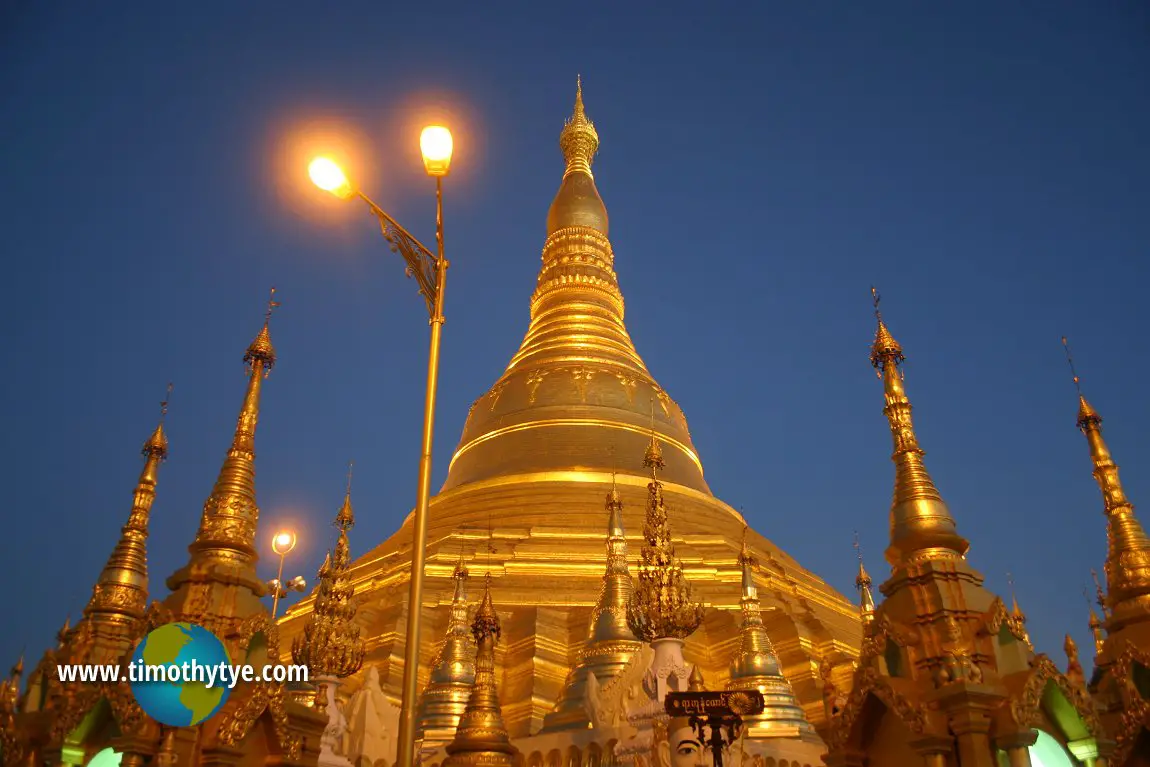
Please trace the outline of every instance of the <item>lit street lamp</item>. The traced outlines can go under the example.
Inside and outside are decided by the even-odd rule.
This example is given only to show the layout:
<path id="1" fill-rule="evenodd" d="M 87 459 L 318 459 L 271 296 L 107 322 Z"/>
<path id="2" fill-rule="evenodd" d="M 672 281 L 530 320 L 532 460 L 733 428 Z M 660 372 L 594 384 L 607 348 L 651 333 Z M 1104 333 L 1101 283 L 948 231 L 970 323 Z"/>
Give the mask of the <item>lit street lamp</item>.
<path id="1" fill-rule="evenodd" d="M 285 584 L 283 578 L 284 561 L 287 554 L 294 550 L 297 540 L 294 532 L 284 530 L 277 533 L 272 539 L 272 549 L 279 557 L 278 573 L 276 578 L 268 581 L 267 585 L 273 596 L 273 601 L 271 617 L 274 622 L 277 614 L 279 600 L 284 597 L 291 591 L 303 592 L 306 587 L 306 580 L 301 576 L 297 576 Z"/>
<path id="2" fill-rule="evenodd" d="M 416 279 L 427 306 L 431 328 L 421 455 L 418 478 L 418 500 L 415 514 L 405 650 L 404 671 L 396 767 L 412 767 L 414 754 L 421 612 L 429 507 L 434 421 L 441 336 L 444 319 L 443 308 L 446 271 L 449 265 L 444 255 L 442 200 L 442 180 L 448 173 L 453 150 L 452 138 L 448 128 L 432 125 L 424 129 L 419 139 L 426 172 L 436 179 L 436 229 L 437 251 L 434 255 L 360 190 L 356 189 L 339 166 L 328 158 L 317 158 L 309 165 L 309 176 L 318 187 L 346 200 L 358 197 L 366 204 L 378 220 L 383 234 L 393 252 L 399 253 L 407 264 L 406 274 Z"/>

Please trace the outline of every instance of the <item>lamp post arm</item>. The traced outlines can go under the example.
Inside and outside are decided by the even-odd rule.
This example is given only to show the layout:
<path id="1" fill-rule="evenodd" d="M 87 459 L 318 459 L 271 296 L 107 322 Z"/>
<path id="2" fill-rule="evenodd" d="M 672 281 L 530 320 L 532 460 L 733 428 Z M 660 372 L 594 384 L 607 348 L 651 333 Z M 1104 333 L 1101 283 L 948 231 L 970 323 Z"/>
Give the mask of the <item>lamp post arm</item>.
<path id="1" fill-rule="evenodd" d="M 437 259 L 435 255 L 368 197 L 362 193 L 356 193 L 366 204 L 379 221 L 383 237 L 387 240 L 392 251 L 400 254 L 407 264 L 406 273 L 408 277 L 413 277 L 419 285 L 419 291 L 425 299 L 430 319 L 435 319 L 437 296 L 442 287 L 438 279 Z"/>

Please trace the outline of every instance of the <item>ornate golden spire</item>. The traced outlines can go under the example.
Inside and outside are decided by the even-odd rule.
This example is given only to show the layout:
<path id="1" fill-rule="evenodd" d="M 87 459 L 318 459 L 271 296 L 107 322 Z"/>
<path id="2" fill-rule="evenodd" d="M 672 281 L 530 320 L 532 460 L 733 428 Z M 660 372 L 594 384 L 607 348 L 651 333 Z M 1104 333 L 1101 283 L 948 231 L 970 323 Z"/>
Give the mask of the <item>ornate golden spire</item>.
<path id="1" fill-rule="evenodd" d="M 1030 642 L 1029 636 L 1025 628 L 1027 619 L 1020 607 L 1016 596 L 1015 587 L 1012 574 L 1006 573 L 1011 595 L 1011 609 L 1010 616 L 1016 626 L 1021 634 L 1023 639 L 1028 643 Z"/>
<path id="2" fill-rule="evenodd" d="M 885 556 L 894 567 L 914 559 L 961 558 L 969 548 L 969 543 L 958 534 L 955 523 L 926 469 L 923 460 L 924 451 L 919 447 L 911 418 L 912 407 L 905 391 L 900 365 L 905 359 L 901 347 L 887 329 L 878 307 L 880 299 L 876 289 L 872 287 L 877 328 L 870 358 L 884 384 L 886 404 L 884 412 L 889 421 L 894 444 L 892 459 L 896 466 L 896 478 L 890 515 L 891 541 Z"/>
<path id="3" fill-rule="evenodd" d="M 1134 506 L 1126 497 L 1119 476 L 1119 471 L 1102 436 L 1102 419 L 1081 393 L 1079 378 L 1075 371 L 1065 336 L 1063 342 L 1079 398 L 1077 425 L 1086 437 L 1094 467 L 1093 475 L 1102 493 L 1107 524 L 1108 550 L 1105 566 L 1108 596 L 1103 605 L 1109 608 L 1107 627 L 1110 634 L 1129 624 L 1150 620 L 1150 543 L 1134 513 Z"/>
<path id="4" fill-rule="evenodd" d="M 624 300 L 614 268 L 614 254 L 608 236 L 608 215 L 589 168 L 599 140 L 586 112 L 580 82 L 574 112 L 559 139 L 566 158 L 565 172 L 547 216 L 547 236 L 543 245 L 540 269 L 530 305 L 530 324 L 517 352 L 495 384 L 471 409 L 442 490 L 499 477 L 569 471 L 573 465 L 586 473 L 607 472 L 607 445 L 618 444 L 623 451 L 641 451 L 647 435 L 647 401 L 654 396 L 660 410 L 657 425 L 667 461 L 665 480 L 708 494 L 701 461 L 695 450 L 683 412 L 647 369 L 626 329 Z M 541 449 L 543 444 L 565 444 L 562 452 Z"/>
<path id="5" fill-rule="evenodd" d="M 1096 657 L 1102 653 L 1105 641 L 1105 637 L 1103 627 L 1103 622 L 1095 611 L 1088 594 L 1087 589 L 1083 586 L 1083 595 L 1088 607 L 1089 615 L 1089 626 L 1093 640 Z"/>
<path id="6" fill-rule="evenodd" d="M 566 679 L 562 695 L 554 710 L 544 718 L 543 732 L 587 726 L 589 719 L 585 704 L 589 679 L 593 675 L 600 687 L 623 672 L 630 660 L 641 646 L 628 624 L 627 611 L 634 589 L 627 562 L 627 544 L 623 522 L 623 505 L 614 479 L 606 496 L 605 509 L 607 513 L 606 566 L 598 598 L 592 611 L 587 638 L 574 667 Z"/>
<path id="7" fill-rule="evenodd" d="M 461 553 L 453 572 L 454 590 L 446 636 L 433 662 L 428 684 L 423 694 L 418 712 L 417 739 L 423 741 L 423 751 L 431 750 L 450 741 L 465 709 L 475 678 L 475 644 L 470 632 L 466 589 L 469 573 Z"/>
<path id="8" fill-rule="evenodd" d="M 765 707 L 763 713 L 746 719 L 747 725 L 759 736 L 795 736 L 800 733 L 811 735 L 813 731 L 788 681 L 781 672 L 778 658 L 762 621 L 761 606 L 752 571 L 757 564 L 750 552 L 747 543 L 748 528 L 744 527 L 741 551 L 737 560 L 741 569 L 741 610 L 740 647 L 730 664 L 730 679 L 727 690 L 757 689 L 764 695 Z"/>
<path id="9" fill-rule="evenodd" d="M 84 611 L 84 619 L 92 623 L 98 640 L 108 643 L 109 657 L 120 655 L 134 639 L 134 626 L 144 617 L 148 595 L 147 540 L 150 511 L 155 497 L 159 466 L 168 456 L 168 442 L 163 429 L 172 387 L 169 383 L 168 395 L 161 404 L 161 415 L 158 425 L 143 447 L 144 465 L 133 493 L 133 504 L 126 524 L 122 527 L 120 538 L 105 565 L 93 589 L 92 595 Z"/>
<path id="10" fill-rule="evenodd" d="M 706 685 L 704 677 L 698 664 L 693 664 L 688 680 L 688 691 L 693 692 L 697 692 L 706 691 Z"/>
<path id="11" fill-rule="evenodd" d="M 360 627 L 355 621 L 356 606 L 350 572 L 351 559 L 347 532 L 355 524 L 350 495 L 350 471 L 344 500 L 334 522 L 339 531 L 336 546 L 326 557 L 318 572 L 318 591 L 313 608 L 301 633 L 292 643 L 292 655 L 294 663 L 308 666 L 312 676 L 344 678 L 353 674 L 361 668 L 364 660 L 365 646 Z"/>
<path id="12" fill-rule="evenodd" d="M 560 136 L 560 145 L 567 164 L 565 176 L 577 171 L 592 175 L 591 165 L 599 144 L 599 138 L 593 123 L 586 117 L 583 99 L 580 74 L 577 78 L 577 91 L 572 115 L 566 122 Z"/>
<path id="13" fill-rule="evenodd" d="M 872 591 L 872 581 L 865 568 L 857 531 L 854 538 L 854 546 L 858 560 L 858 573 L 855 580 L 855 584 L 860 596 L 860 618 L 865 627 L 873 624 L 875 617 L 875 603 Z"/>
<path id="14" fill-rule="evenodd" d="M 500 637 L 501 629 L 498 617 L 493 607 L 490 590 L 490 572 L 485 577 L 484 595 L 472 623 L 472 633 L 477 645 L 475 678 L 469 699 L 453 740 L 446 748 L 448 756 L 443 767 L 462 767 L 466 765 L 483 765 L 487 767 L 509 767 L 517 751 L 512 745 L 502 718 L 494 672 L 494 646 Z"/>
<path id="15" fill-rule="evenodd" d="M 264 611 L 260 598 L 267 589 L 254 570 L 258 557 L 254 543 L 259 514 L 255 488 L 254 440 L 258 421 L 262 383 L 275 364 L 276 356 L 269 334 L 271 312 L 280 305 L 272 288 L 263 326 L 246 351 L 243 359 L 247 366 L 248 383 L 232 442 L 211 493 L 205 502 L 197 536 L 189 547 L 190 559 L 188 564 L 169 577 L 167 583 L 172 592 L 164 603 L 180 618 L 197 620 L 212 630 L 232 627 L 251 615 Z"/>
<path id="16" fill-rule="evenodd" d="M 636 637 L 647 642 L 663 638 L 686 638 L 701 624 L 704 613 L 704 605 L 693 601 L 690 587 L 683 574 L 682 564 L 675 556 L 658 470 L 665 468 L 657 435 L 653 432 L 642 464 L 651 470 L 652 480 L 648 485 L 648 498 L 644 528 L 645 545 L 642 549 L 638 572 L 638 581 L 628 605 L 627 616 L 628 624 Z"/>

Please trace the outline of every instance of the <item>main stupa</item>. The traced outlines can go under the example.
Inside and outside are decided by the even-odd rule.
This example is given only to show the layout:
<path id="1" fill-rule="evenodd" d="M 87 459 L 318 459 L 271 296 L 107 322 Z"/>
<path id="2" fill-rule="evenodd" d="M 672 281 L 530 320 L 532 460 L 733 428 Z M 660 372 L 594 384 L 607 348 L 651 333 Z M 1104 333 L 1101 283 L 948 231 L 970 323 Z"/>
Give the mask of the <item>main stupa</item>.
<path id="1" fill-rule="evenodd" d="M 684 654 L 718 687 L 730 677 L 729 664 L 740 648 L 743 516 L 711 493 L 683 411 L 648 370 L 627 333 L 605 207 L 591 170 L 600 139 L 584 109 L 581 86 L 559 141 L 567 166 L 547 216 L 547 233 L 527 333 L 502 376 L 471 407 L 444 486 L 431 501 L 419 685 L 423 690 L 449 630 L 461 556 L 473 576 L 489 576 L 503 631 L 496 657 L 498 686 L 505 723 L 513 740 L 557 728 L 587 727 L 583 649 L 591 631 L 626 631 L 617 589 L 605 588 L 609 532 L 617 544 L 629 539 L 632 556 L 639 550 L 649 474 L 642 463 L 653 432 L 664 451 L 663 491 L 678 554 L 695 593 L 708 607 L 703 625 L 686 642 Z M 753 530 L 745 541 L 758 566 L 755 573 L 765 629 L 808 720 L 818 727 L 825 721 L 820 662 L 846 680 L 862 641 L 858 607 Z M 410 515 L 399 531 L 355 561 L 351 571 L 368 649 L 364 668 L 375 666 L 386 694 L 400 699 L 413 523 Z M 596 675 L 618 673 L 637 644 L 621 640 L 599 644 L 619 657 L 596 660 Z M 291 608 L 280 624 L 287 647 L 314 604 L 310 596 Z M 362 672 L 346 684 L 350 691 L 362 683 Z"/>

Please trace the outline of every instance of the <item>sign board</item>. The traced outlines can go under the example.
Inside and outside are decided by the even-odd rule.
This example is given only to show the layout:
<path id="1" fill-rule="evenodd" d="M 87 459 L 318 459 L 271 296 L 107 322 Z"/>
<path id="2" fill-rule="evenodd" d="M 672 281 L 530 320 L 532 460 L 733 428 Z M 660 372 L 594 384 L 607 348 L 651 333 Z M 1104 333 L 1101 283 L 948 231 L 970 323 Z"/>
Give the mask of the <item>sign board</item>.
<path id="1" fill-rule="evenodd" d="M 665 697 L 665 711 L 672 717 L 710 717 L 753 716 L 763 712 L 765 703 L 762 693 L 757 690 L 732 690 L 728 691 L 668 692 Z"/>

